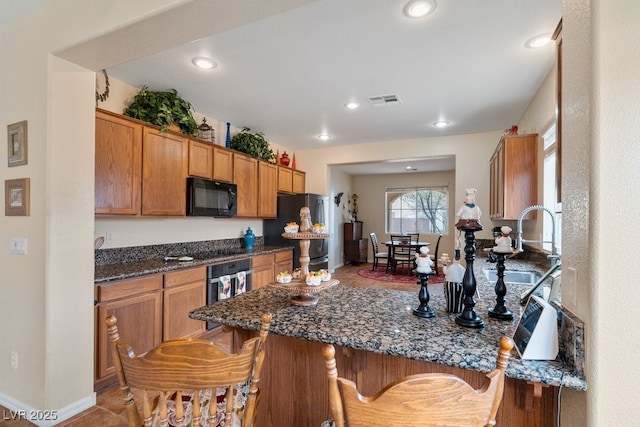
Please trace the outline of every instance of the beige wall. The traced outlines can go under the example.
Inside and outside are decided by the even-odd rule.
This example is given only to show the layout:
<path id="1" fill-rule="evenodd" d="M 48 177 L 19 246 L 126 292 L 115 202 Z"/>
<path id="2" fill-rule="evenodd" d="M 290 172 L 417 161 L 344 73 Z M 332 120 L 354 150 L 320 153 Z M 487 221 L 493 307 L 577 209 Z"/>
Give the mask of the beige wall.
<path id="1" fill-rule="evenodd" d="M 386 188 L 429 187 L 446 187 L 455 190 L 455 170 L 446 172 L 414 173 L 363 176 L 356 176 L 353 180 L 353 191 L 359 195 L 358 203 L 359 207 L 358 219 L 363 221 L 363 238 L 369 238 L 369 233 L 375 232 L 379 241 L 388 240 L 389 235 L 385 232 L 385 215 L 386 211 L 385 198 L 385 192 Z M 443 235 L 439 250 L 439 255 L 446 251 L 453 259 L 455 213 L 460 203 L 450 193 L 449 206 L 449 225 L 448 232 Z M 431 254 L 435 256 L 435 247 L 437 240 L 437 235 L 421 234 L 421 240 L 431 243 Z M 369 243 L 369 259 L 372 260 L 372 249 Z M 384 251 L 384 245 L 379 249 Z"/>

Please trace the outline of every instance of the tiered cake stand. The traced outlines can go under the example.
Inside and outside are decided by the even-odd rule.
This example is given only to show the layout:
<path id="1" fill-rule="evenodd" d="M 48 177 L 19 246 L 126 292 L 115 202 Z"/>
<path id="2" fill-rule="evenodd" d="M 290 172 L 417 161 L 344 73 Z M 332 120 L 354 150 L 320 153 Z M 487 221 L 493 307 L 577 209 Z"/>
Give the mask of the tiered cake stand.
<path id="1" fill-rule="evenodd" d="M 298 233 L 282 233 L 283 238 L 299 241 L 301 252 L 299 260 L 300 264 L 301 274 L 299 279 L 294 279 L 291 283 L 285 284 L 275 282 L 270 285 L 279 289 L 294 290 L 298 291 L 298 295 L 291 297 L 292 304 L 300 306 L 314 306 L 318 303 L 318 298 L 315 294 L 325 289 L 339 284 L 339 280 L 333 279 L 322 282 L 317 286 L 308 286 L 306 283 L 306 277 L 309 272 L 309 265 L 310 259 L 309 254 L 310 240 L 330 238 L 330 234 L 326 233 L 316 233 L 312 231 L 310 212 L 308 207 L 303 207 L 300 211 L 301 225 Z"/>

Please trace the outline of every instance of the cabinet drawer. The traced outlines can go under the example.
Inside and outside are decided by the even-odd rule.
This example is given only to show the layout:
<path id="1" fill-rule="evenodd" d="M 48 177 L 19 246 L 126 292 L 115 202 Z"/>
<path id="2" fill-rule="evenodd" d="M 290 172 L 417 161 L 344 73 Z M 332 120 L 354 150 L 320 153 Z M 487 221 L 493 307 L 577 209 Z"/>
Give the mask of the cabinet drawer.
<path id="1" fill-rule="evenodd" d="M 145 293 L 161 289 L 162 287 L 162 275 L 158 274 L 138 278 L 128 279 L 97 285 L 97 296 L 98 302 L 110 301 L 122 298 Z"/>
<path id="2" fill-rule="evenodd" d="M 266 255 L 261 255 L 253 257 L 252 258 L 252 268 L 254 269 L 257 267 L 261 267 L 267 265 L 272 265 L 274 262 L 274 258 L 273 254 L 264 254 Z"/>
<path id="3" fill-rule="evenodd" d="M 285 261 L 291 260 L 293 259 L 293 255 L 292 251 L 281 251 L 283 252 L 278 252 L 274 254 L 275 256 L 275 263 L 279 263 Z"/>
<path id="4" fill-rule="evenodd" d="M 175 272 L 165 273 L 164 278 L 164 287 L 166 288 L 183 284 L 188 283 L 199 281 L 204 281 L 206 278 L 206 267 L 202 267 L 194 268 L 190 269 L 177 271 Z"/>

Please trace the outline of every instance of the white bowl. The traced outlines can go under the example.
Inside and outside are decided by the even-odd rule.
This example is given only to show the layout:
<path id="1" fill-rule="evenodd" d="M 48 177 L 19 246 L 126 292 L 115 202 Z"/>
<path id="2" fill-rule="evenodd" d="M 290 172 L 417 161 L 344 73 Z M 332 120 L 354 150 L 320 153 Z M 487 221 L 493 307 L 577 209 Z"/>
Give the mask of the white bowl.
<path id="1" fill-rule="evenodd" d="M 292 280 L 292 275 L 286 275 L 284 276 L 278 276 L 276 279 L 277 282 L 282 284 L 286 284 L 291 282 Z"/>
<path id="2" fill-rule="evenodd" d="M 312 228 L 312 230 L 313 233 L 323 234 L 327 233 L 327 228 L 325 227 L 316 227 Z"/>
<path id="3" fill-rule="evenodd" d="M 327 270 L 323 270 L 325 269 L 319 271 L 321 271 L 321 280 L 322 282 L 326 282 L 330 280 L 331 278 L 331 273 Z"/>
<path id="4" fill-rule="evenodd" d="M 307 287 L 308 286 L 316 286 L 320 285 L 321 281 L 321 276 L 317 276 L 313 275 L 315 276 L 307 276 L 305 280 L 306 280 Z"/>
<path id="5" fill-rule="evenodd" d="M 287 233 L 298 233 L 299 229 L 299 226 L 297 225 L 295 226 L 286 226 L 284 227 L 284 231 Z"/>

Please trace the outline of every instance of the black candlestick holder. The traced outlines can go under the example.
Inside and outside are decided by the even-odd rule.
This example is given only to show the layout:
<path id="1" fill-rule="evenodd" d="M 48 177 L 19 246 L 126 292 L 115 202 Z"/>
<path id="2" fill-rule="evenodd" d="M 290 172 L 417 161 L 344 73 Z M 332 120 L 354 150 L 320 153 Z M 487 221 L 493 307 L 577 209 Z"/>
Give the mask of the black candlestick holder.
<path id="1" fill-rule="evenodd" d="M 491 250 L 488 255 L 489 261 L 496 263 L 497 277 L 497 281 L 495 285 L 496 299 L 496 303 L 495 307 L 488 310 L 489 317 L 501 320 L 513 320 L 513 313 L 505 307 L 505 297 L 507 290 L 504 280 L 504 275 L 505 267 L 504 263 L 506 254 L 504 253 L 495 252 Z"/>
<path id="2" fill-rule="evenodd" d="M 428 306 L 430 298 L 428 290 L 428 283 L 429 277 L 436 273 L 432 272 L 425 272 L 427 273 L 418 272 L 414 270 L 414 272 L 419 279 L 420 287 L 421 285 L 418 295 L 419 300 L 420 304 L 417 308 L 413 310 L 413 314 L 419 317 L 430 318 L 435 316 L 435 311 Z"/>
<path id="3" fill-rule="evenodd" d="M 476 291 L 477 284 L 473 270 L 473 265 L 475 258 L 475 232 L 483 229 L 477 220 L 460 220 L 456 225 L 457 228 L 465 233 L 465 254 L 466 268 L 462 283 L 464 295 L 464 309 L 455 319 L 456 324 L 464 327 L 475 328 L 480 328 L 484 327 L 484 321 L 477 314 L 474 310 L 475 304 L 474 295 Z"/>

